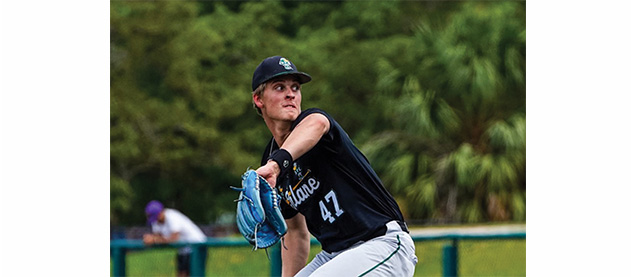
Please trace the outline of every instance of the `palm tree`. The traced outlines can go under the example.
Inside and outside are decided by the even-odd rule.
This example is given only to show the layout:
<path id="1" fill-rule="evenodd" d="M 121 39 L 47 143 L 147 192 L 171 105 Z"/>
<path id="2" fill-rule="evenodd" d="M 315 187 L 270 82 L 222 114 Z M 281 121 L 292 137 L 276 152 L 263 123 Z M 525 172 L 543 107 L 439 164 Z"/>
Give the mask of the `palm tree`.
<path id="1" fill-rule="evenodd" d="M 410 52 L 402 53 L 406 59 L 384 59 L 379 62 L 378 88 L 380 93 L 376 100 L 385 104 L 384 115 L 393 122 L 391 127 L 372 138 L 363 148 L 386 183 L 403 204 L 407 217 L 470 222 L 505 220 L 525 220 L 525 160 L 526 156 L 525 77 L 525 7 L 523 3 L 505 2 L 465 3 L 444 28 L 438 31 L 430 28 L 430 24 L 419 24 Z"/>

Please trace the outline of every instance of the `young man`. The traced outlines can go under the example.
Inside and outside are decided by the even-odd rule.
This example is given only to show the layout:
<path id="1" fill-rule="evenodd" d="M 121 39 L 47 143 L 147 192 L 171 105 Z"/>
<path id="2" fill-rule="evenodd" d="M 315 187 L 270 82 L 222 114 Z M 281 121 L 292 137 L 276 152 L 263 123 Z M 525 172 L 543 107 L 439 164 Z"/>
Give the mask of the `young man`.
<path id="1" fill-rule="evenodd" d="M 275 56 L 264 59 L 254 72 L 252 82 L 252 101 L 273 136 L 263 154 L 261 166 L 255 171 L 267 180 L 273 187 L 277 187 L 283 198 L 282 211 L 288 226 L 282 251 L 283 276 L 389 276 L 412 276 L 417 262 L 414 245 L 397 203 L 387 191 L 365 157 L 355 146 L 344 130 L 330 115 L 319 109 L 301 110 L 301 85 L 312 80 L 308 74 L 298 71 L 295 65 L 283 57 Z M 320 242 L 323 250 L 307 265 L 311 234 Z"/>
<path id="2" fill-rule="evenodd" d="M 145 234 L 142 241 L 147 245 L 163 243 L 182 242 L 192 243 L 205 242 L 207 238 L 198 226 L 193 223 L 190 219 L 180 212 L 174 209 L 164 208 L 163 204 L 156 200 L 148 202 L 145 211 L 148 221 L 152 228 L 152 234 Z M 177 266 L 177 277 L 190 276 L 190 257 L 192 250 L 190 246 L 186 246 L 179 249 L 176 256 Z M 205 251 L 202 252 L 205 260 Z"/>

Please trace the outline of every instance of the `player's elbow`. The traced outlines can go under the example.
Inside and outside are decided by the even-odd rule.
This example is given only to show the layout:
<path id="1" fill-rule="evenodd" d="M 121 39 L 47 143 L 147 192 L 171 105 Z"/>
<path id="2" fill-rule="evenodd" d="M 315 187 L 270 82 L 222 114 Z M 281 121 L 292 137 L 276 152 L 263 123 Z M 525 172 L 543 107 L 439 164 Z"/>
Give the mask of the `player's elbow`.
<path id="1" fill-rule="evenodd" d="M 318 113 L 315 113 L 308 116 L 310 121 L 309 121 L 311 126 L 317 130 L 320 135 L 327 133 L 330 127 L 330 123 L 327 117 L 322 114 Z"/>
<path id="2" fill-rule="evenodd" d="M 298 239 L 303 239 L 305 238 L 310 239 L 310 234 L 308 230 L 304 216 L 300 214 L 298 214 L 293 217 L 289 219 L 286 220 L 286 221 L 288 228 L 287 234 Z"/>
<path id="3" fill-rule="evenodd" d="M 299 229 L 294 229 L 294 236 L 301 241 L 310 241 L 310 238 L 311 236 L 307 228 L 301 228 Z"/>

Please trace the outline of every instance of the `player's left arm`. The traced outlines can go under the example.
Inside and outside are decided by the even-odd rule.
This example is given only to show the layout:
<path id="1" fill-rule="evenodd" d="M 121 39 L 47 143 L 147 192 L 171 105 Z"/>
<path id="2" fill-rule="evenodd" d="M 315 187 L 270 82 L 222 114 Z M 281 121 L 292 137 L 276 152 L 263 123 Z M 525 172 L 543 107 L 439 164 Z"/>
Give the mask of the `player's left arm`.
<path id="1" fill-rule="evenodd" d="M 325 133 L 326 134 L 330 128 L 330 123 L 327 117 L 319 113 L 314 113 L 307 116 L 294 128 L 280 148 L 282 148 L 289 152 L 293 160 L 297 159 L 315 146 Z M 276 178 L 280 172 L 280 167 L 275 161 L 268 161 L 268 163 L 255 171 L 269 182 L 272 187 L 275 187 Z"/>
<path id="2" fill-rule="evenodd" d="M 293 276 L 297 273 L 307 264 L 310 247 L 310 234 L 307 227 L 305 217 L 301 214 L 297 214 L 293 217 L 286 220 L 288 228 L 283 245 L 281 248 L 282 268 L 282 276 Z"/>
<path id="3" fill-rule="evenodd" d="M 155 244 L 165 243 L 169 243 L 178 241 L 180 234 L 180 232 L 173 232 L 175 233 L 171 233 L 171 235 L 167 237 L 165 237 L 159 234 L 146 234 L 143 238 L 144 243 L 148 245 Z"/>

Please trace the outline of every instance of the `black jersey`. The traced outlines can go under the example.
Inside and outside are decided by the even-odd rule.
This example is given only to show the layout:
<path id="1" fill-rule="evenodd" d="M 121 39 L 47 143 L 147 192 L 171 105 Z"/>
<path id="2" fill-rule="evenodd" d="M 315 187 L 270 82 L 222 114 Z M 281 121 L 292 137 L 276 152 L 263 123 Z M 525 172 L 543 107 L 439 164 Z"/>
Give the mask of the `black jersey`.
<path id="1" fill-rule="evenodd" d="M 343 129 L 330 115 L 319 109 L 312 108 L 302 112 L 292 125 L 291 130 L 309 114 L 320 113 L 327 117 L 330 123 L 330 129 L 313 148 L 294 161 L 293 170 L 276 182 L 283 198 L 281 207 L 284 218 L 291 218 L 299 212 L 305 216 L 309 231 L 321 244 L 324 251 L 333 252 L 345 249 L 360 241 L 364 241 L 385 234 L 385 224 L 393 219 L 403 223 L 403 217 L 395 200 L 385 188 L 365 157 L 356 147 Z M 279 147 L 272 138 L 264 153 L 261 164 L 266 164 L 271 152 Z"/>

